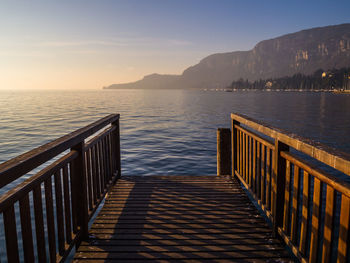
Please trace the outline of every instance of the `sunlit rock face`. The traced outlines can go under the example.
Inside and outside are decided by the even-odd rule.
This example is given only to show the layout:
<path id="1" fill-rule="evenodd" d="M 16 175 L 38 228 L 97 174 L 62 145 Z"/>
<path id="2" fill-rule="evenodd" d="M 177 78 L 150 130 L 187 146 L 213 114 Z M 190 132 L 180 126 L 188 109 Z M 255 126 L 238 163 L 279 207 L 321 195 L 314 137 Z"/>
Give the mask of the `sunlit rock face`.
<path id="1" fill-rule="evenodd" d="M 156 74 L 134 83 L 126 84 L 114 84 L 108 88 L 121 88 L 125 87 L 144 88 L 156 87 L 165 88 L 220 88 L 227 87 L 231 82 L 240 78 L 247 79 L 251 81 L 260 79 L 275 78 L 286 76 L 290 76 L 296 73 L 311 74 L 321 68 L 325 70 L 350 66 L 350 24 L 341 24 L 343 25 L 330 26 L 305 30 L 295 33 L 286 35 L 273 39 L 261 41 L 251 50 L 247 51 L 239 51 L 227 53 L 213 54 L 203 59 L 197 64 L 186 69 L 183 74 L 178 76 L 160 75 Z"/>

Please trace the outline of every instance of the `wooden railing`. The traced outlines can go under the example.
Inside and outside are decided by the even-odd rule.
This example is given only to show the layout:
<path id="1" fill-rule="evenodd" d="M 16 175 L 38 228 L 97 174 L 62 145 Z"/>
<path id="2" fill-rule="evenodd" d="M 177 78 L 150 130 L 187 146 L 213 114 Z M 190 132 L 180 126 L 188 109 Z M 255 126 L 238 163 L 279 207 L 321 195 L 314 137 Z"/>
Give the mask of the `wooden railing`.
<path id="1" fill-rule="evenodd" d="M 245 116 L 237 114 L 231 114 L 232 168 L 232 174 L 238 178 L 255 199 L 266 215 L 272 222 L 275 233 L 280 235 L 299 260 L 303 262 L 349 262 L 349 243 L 350 185 L 338 179 L 317 166 L 299 156 L 298 152 L 308 156 L 312 160 L 327 165 L 345 174 L 350 176 L 350 156 L 323 145 L 305 139 L 255 121 Z M 292 148 L 295 153 L 291 153 Z"/>
<path id="2" fill-rule="evenodd" d="M 21 261 L 32 262 L 36 259 L 40 262 L 48 262 L 63 261 L 69 254 L 72 248 L 88 237 L 88 223 L 110 187 L 121 174 L 120 155 L 119 114 L 108 116 L 74 132 L 19 156 L 0 165 L 0 188 L 10 183 L 38 167 L 51 160 L 51 164 L 47 165 L 34 175 L 0 197 L 0 213 L 3 217 L 3 225 L 5 233 L 6 251 L 2 251 L 2 255 L 6 254 L 6 262 L 17 262 Z M 61 157 L 52 163 L 54 157 Z"/>

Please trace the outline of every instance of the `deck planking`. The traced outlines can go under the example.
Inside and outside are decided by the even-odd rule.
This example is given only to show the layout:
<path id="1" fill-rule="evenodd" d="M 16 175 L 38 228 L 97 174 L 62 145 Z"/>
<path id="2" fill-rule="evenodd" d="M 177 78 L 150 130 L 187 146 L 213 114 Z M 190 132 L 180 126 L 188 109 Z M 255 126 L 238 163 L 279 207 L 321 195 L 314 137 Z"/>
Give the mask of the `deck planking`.
<path id="1" fill-rule="evenodd" d="M 237 181 L 224 176 L 123 176 L 113 187 L 107 197 L 104 205 L 97 216 L 89 231 L 90 237 L 88 241 L 83 241 L 77 251 L 74 258 L 74 262 L 140 262 L 144 261 L 153 262 L 272 262 L 293 262 L 292 258 L 280 241 L 272 237 L 272 232 L 271 228 L 252 203 Z"/>

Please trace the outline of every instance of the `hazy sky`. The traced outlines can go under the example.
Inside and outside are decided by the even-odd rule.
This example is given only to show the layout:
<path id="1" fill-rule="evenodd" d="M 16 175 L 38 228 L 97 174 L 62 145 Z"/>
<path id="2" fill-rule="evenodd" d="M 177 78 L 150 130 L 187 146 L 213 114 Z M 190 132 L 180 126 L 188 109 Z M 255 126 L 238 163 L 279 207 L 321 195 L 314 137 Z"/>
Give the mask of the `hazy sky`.
<path id="1" fill-rule="evenodd" d="M 235 0 L 137 0 L 97 0 L 93 1 L 85 0 L 6 1 L 0 0 L 0 89 L 99 89 L 103 86 L 115 83 L 134 81 L 154 72 L 168 74 L 181 74 L 186 67 L 198 63 L 201 58 L 213 53 L 251 49 L 259 41 L 309 28 L 350 22 L 350 0 L 314 1 L 307 0 L 301 1 Z"/>

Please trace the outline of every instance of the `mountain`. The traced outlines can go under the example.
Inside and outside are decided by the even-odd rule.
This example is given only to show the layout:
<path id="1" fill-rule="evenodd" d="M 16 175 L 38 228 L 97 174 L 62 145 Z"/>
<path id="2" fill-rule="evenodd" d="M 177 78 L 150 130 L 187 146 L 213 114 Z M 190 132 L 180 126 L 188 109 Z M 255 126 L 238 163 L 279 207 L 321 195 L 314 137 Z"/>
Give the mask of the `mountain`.
<path id="1" fill-rule="evenodd" d="M 350 24 L 343 24 L 339 25 L 309 29 L 268 40 L 261 41 L 251 50 L 214 54 L 202 59 L 199 63 L 184 70 L 183 75 L 167 75 L 153 74 L 145 77 L 141 80 L 132 83 L 120 84 L 114 84 L 104 88 L 110 89 L 127 88 L 223 88 L 229 86 L 232 82 L 241 78 L 253 81 L 260 79 L 277 78 L 287 76 L 291 76 L 297 73 L 308 75 L 321 68 L 325 70 L 350 66 Z"/>

